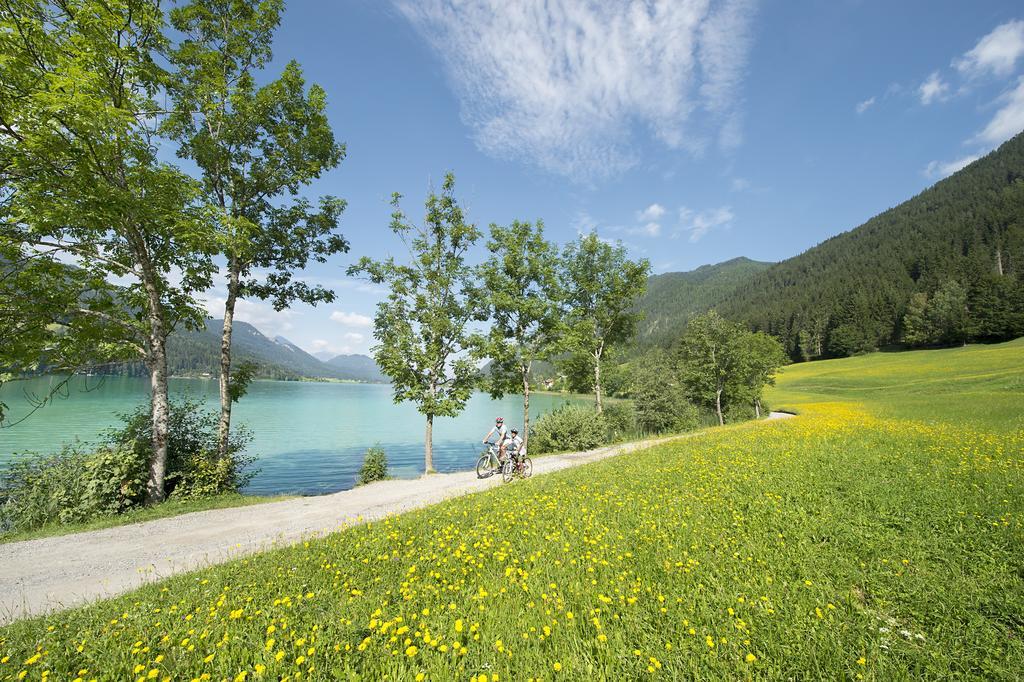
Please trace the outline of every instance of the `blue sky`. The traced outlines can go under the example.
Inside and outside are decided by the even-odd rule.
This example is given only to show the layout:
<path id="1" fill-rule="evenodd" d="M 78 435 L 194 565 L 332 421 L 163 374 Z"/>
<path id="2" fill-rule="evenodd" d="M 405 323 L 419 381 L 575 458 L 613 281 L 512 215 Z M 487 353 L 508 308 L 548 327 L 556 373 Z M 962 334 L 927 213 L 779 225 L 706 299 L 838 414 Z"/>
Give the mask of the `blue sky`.
<path id="1" fill-rule="evenodd" d="M 1024 129 L 1024 12 L 1018 2 L 930 2 L 698 0 L 631 2 L 394 0 L 291 1 L 275 42 L 274 75 L 289 58 L 301 62 L 308 80 L 326 88 L 334 134 L 347 144 L 348 156 L 339 168 L 325 175 L 307 194 L 331 193 L 349 201 L 341 229 L 353 246 L 350 253 L 309 269 L 304 276 L 333 287 L 340 297 L 334 304 L 275 313 L 268 305 L 244 301 L 237 314 L 270 335 L 282 334 L 307 350 L 331 353 L 367 352 L 373 343 L 371 318 L 381 290 L 345 276 L 345 268 L 362 255 L 381 257 L 400 247 L 388 230 L 390 193 L 400 191 L 408 214 L 418 217 L 426 192 L 448 169 L 456 172 L 458 197 L 478 225 L 542 218 L 551 238 L 563 244 L 585 230 L 623 241 L 635 257 L 649 258 L 656 272 L 687 270 L 739 256 L 775 261 L 792 256 L 903 201 Z M 210 298 L 211 313 L 220 318 L 217 291 Z"/>

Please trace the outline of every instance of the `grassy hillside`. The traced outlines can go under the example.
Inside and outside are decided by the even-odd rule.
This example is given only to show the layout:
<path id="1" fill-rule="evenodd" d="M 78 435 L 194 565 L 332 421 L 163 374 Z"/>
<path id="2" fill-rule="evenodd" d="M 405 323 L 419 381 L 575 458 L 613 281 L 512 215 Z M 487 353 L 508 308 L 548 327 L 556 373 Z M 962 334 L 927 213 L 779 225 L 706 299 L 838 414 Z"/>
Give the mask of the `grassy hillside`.
<path id="1" fill-rule="evenodd" d="M 775 387 L 768 391 L 767 399 L 774 408 L 799 408 L 809 403 L 840 400 L 860 404 L 876 415 L 930 422 L 940 422 L 999 431 L 1024 430 L 1024 337 L 1008 343 L 989 345 L 975 345 L 961 348 L 893 353 L 877 353 L 839 360 L 829 360 L 791 365 L 783 370 Z"/>
<path id="2" fill-rule="evenodd" d="M 124 597 L 0 630 L 0 679 L 50 672 L 51 678 L 318 679 L 502 680 L 687 679 L 1017 679 L 1024 668 L 1024 432 L 1009 406 L 1020 403 L 1022 341 L 998 346 L 858 358 L 787 369 L 773 401 L 800 409 L 798 419 L 718 428 L 675 443 L 491 490 L 316 540 L 168 580 Z M 948 405 L 978 404 L 966 416 Z"/>

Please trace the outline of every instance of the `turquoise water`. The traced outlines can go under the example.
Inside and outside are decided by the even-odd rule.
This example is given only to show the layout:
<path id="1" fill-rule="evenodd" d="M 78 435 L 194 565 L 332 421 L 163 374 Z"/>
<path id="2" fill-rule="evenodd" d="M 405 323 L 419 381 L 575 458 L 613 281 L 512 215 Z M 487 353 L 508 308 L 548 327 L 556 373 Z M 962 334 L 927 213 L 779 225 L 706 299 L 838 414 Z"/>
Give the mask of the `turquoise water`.
<path id="1" fill-rule="evenodd" d="M 393 477 L 414 477 L 422 474 L 425 420 L 410 403 L 394 405 L 390 385 L 267 381 L 256 381 L 233 411 L 233 423 L 247 425 L 255 436 L 247 451 L 257 457 L 258 473 L 245 491 L 254 494 L 296 493 L 317 494 L 352 488 L 367 448 L 379 443 L 385 450 Z M 0 429 L 0 468 L 18 452 L 54 453 L 65 443 L 76 441 L 93 443 L 105 430 L 120 424 L 118 417 L 148 400 L 148 379 L 131 377 L 75 378 L 65 395 L 10 428 Z M 434 429 L 434 465 L 441 472 L 472 469 L 480 449 L 480 442 L 498 414 L 504 416 L 508 423 L 521 426 L 522 396 L 512 396 L 496 401 L 483 394 L 475 394 L 457 418 L 436 418 Z M 0 400 L 9 406 L 11 424 L 31 409 L 25 394 L 45 395 L 52 379 L 45 378 L 6 384 L 0 391 Z M 171 396 L 189 395 L 214 408 L 218 406 L 218 382 L 205 379 L 171 379 Z M 531 420 L 570 399 L 551 395 L 535 395 L 531 397 Z"/>

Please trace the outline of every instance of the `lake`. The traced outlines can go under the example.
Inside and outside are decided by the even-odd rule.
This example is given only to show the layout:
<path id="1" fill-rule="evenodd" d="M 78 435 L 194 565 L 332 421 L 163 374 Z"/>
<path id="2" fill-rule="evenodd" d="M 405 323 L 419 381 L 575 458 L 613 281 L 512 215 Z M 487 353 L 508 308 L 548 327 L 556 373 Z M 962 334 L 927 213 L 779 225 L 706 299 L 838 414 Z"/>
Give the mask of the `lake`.
<path id="1" fill-rule="evenodd" d="M 233 408 L 233 425 L 246 425 L 254 436 L 247 453 L 256 456 L 259 472 L 244 491 L 253 494 L 323 494 L 353 487 L 366 450 L 377 443 L 386 450 L 391 476 L 409 478 L 422 474 L 425 420 L 410 403 L 394 404 L 390 385 L 343 383 L 253 381 L 246 396 Z M 133 377 L 76 377 L 64 395 L 10 428 L 0 429 L 0 468 L 19 452 L 56 453 L 65 442 L 94 443 L 104 431 L 121 424 L 118 416 L 148 401 L 148 379 Z M 472 396 L 463 412 L 456 418 L 434 418 L 434 466 L 440 473 L 472 469 L 481 448 L 480 442 L 498 414 L 505 417 L 507 424 L 521 426 L 522 396 L 510 396 L 498 401 L 479 393 Z M 53 379 L 41 378 L 7 384 L 0 391 L 0 400 L 8 405 L 11 424 L 31 409 L 25 394 L 45 395 Z M 169 380 L 172 397 L 192 396 L 214 410 L 219 406 L 217 380 L 177 378 Z M 531 394 L 531 419 L 569 402 L 582 400 L 566 396 Z"/>

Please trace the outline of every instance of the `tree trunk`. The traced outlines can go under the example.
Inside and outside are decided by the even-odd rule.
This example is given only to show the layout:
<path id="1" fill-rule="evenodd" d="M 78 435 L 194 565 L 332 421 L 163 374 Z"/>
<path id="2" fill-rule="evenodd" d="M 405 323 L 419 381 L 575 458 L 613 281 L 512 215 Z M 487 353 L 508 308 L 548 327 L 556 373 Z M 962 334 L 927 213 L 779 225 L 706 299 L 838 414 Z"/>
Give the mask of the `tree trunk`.
<path id="1" fill-rule="evenodd" d="M 433 418 L 433 414 L 428 414 L 426 417 L 425 444 L 425 474 L 434 473 L 433 462 L 432 440 Z"/>
<path id="2" fill-rule="evenodd" d="M 722 411 L 721 403 L 721 399 L 722 389 L 718 389 L 716 392 L 716 411 L 719 423 L 720 426 L 724 425 L 724 419 Z"/>
<path id="3" fill-rule="evenodd" d="M 528 378 L 529 370 L 529 366 L 524 368 L 522 377 L 523 381 L 524 398 L 523 405 L 523 430 L 522 435 L 524 448 L 528 448 L 529 428 L 529 403 L 530 387 Z"/>
<path id="4" fill-rule="evenodd" d="M 220 371 L 219 383 L 221 408 L 219 424 L 219 453 L 221 457 L 226 457 L 228 453 L 232 404 L 230 393 L 233 318 L 237 294 L 239 275 L 235 262 L 233 258 L 229 265 L 229 276 L 227 296 L 225 304 L 221 346 Z"/>
<path id="5" fill-rule="evenodd" d="M 146 505 L 161 503 L 165 498 L 165 484 L 169 422 L 166 341 L 169 333 L 164 315 L 164 303 L 161 299 L 159 287 L 160 277 L 150 258 L 149 252 L 141 235 L 133 233 L 130 240 L 135 256 L 139 263 L 141 283 L 146 293 L 147 313 L 149 325 L 146 363 L 150 373 L 151 385 L 151 412 L 152 450 L 150 454 L 149 471 L 146 487 Z"/>
<path id="6" fill-rule="evenodd" d="M 760 420 L 761 415 L 760 400 L 756 399 L 754 400 L 755 412 L 755 417 Z"/>
<path id="7" fill-rule="evenodd" d="M 601 414 L 603 410 L 600 378 L 601 370 L 601 354 L 600 351 L 595 354 L 595 382 L 594 386 L 595 390 L 596 410 L 597 414 Z"/>

